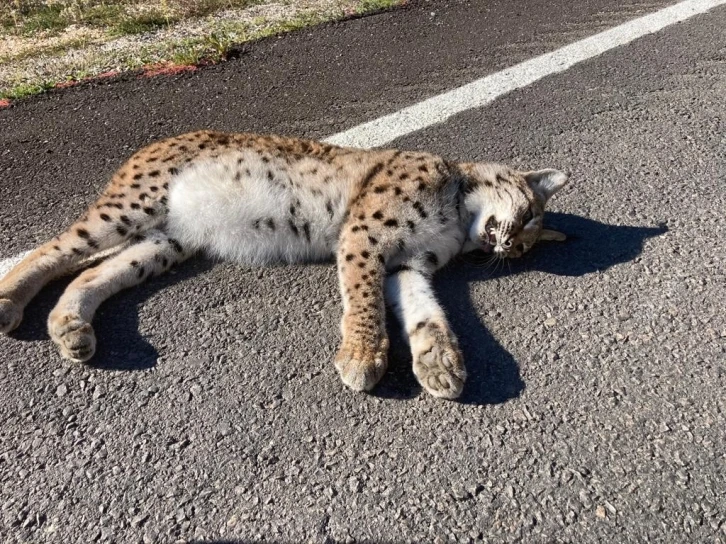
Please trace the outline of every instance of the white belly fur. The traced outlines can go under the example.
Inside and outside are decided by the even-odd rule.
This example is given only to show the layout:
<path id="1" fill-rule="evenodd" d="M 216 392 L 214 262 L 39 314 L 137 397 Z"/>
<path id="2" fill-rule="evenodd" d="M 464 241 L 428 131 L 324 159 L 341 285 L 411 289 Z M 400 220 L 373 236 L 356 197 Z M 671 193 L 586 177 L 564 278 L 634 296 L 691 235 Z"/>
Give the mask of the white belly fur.
<path id="1" fill-rule="evenodd" d="M 198 163 L 184 170 L 171 181 L 168 202 L 167 232 L 186 247 L 205 251 L 212 256 L 250 264 L 264 264 L 277 261 L 298 262 L 327 259 L 334 254 L 338 233 L 348 199 L 340 187 L 328 190 L 328 194 L 314 196 L 304 188 L 293 188 L 290 184 L 290 176 L 298 176 L 272 162 L 264 163 L 253 151 L 239 151 L 216 159 Z M 267 175 L 272 169 L 276 182 L 270 182 Z M 333 203 L 333 218 L 327 205 L 327 201 Z M 295 215 L 290 214 L 291 205 L 296 205 Z M 244 163 L 237 162 L 242 156 Z"/>

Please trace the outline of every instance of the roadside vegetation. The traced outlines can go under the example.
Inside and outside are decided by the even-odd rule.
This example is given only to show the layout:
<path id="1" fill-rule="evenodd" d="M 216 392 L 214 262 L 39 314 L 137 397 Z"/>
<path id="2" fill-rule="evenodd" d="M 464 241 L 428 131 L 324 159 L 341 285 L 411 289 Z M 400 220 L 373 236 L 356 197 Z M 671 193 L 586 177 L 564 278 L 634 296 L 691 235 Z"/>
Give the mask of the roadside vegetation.
<path id="1" fill-rule="evenodd" d="M 0 0 L 0 99 L 15 99 L 39 93 L 58 86 L 68 86 L 85 79 L 139 69 L 158 70 L 162 67 L 194 66 L 224 61 L 233 46 L 248 41 L 350 16 L 361 15 L 403 4 L 407 0 Z"/>

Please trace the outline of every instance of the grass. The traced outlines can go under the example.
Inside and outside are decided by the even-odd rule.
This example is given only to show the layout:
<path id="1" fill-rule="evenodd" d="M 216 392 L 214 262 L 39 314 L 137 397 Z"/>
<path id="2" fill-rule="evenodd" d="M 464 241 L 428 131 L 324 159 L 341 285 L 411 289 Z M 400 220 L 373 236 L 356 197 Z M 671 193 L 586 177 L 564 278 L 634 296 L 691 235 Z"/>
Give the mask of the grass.
<path id="1" fill-rule="evenodd" d="M 23 84 L 16 86 L 9 90 L 4 92 L 0 92 L 0 99 L 11 99 L 11 100 L 23 98 L 45 92 L 53 88 L 57 83 L 50 81 L 43 81 L 43 82 L 32 84 Z"/>
<path id="2" fill-rule="evenodd" d="M 78 81 L 109 70 L 131 71 L 151 65 L 196 65 L 221 62 L 227 59 L 232 49 L 240 43 L 283 33 L 352 15 L 361 15 L 403 4 L 407 0 L 339 0 L 333 3 L 307 3 L 304 8 L 295 5 L 295 0 L 0 0 L 11 5 L 11 18 L 6 10 L 0 11 L 0 34 L 13 35 L 25 45 L 0 57 L 0 71 L 4 62 L 7 68 L 0 82 L 0 99 L 16 99 L 41 93 L 60 84 Z M 180 39 L 171 37 L 182 35 L 174 24 L 185 24 L 185 18 L 208 15 L 222 9 L 274 3 L 290 7 L 290 11 L 262 11 L 267 15 L 239 19 L 240 10 L 227 16 L 196 20 L 202 25 L 193 37 Z M 175 28 L 171 34 L 150 34 L 130 49 L 120 48 L 104 49 L 100 46 L 117 37 L 144 33 L 162 28 Z M 23 42 L 25 36 L 34 32 L 57 37 Z M 41 59 L 53 69 L 32 70 L 34 57 Z M 29 75 L 17 74 L 15 67 L 31 65 Z M 69 24 L 80 25 L 72 32 L 60 34 Z"/>
<path id="3" fill-rule="evenodd" d="M 8 5 L 0 11 L 0 26 L 6 34 L 23 35 L 27 36 L 39 32 L 59 33 L 71 25 L 77 24 L 108 29 L 111 35 L 137 34 L 165 26 L 180 20 L 196 17 L 202 17 L 228 8 L 243 8 L 260 2 L 260 0 L 147 0 L 143 2 L 139 0 L 0 0 Z"/>

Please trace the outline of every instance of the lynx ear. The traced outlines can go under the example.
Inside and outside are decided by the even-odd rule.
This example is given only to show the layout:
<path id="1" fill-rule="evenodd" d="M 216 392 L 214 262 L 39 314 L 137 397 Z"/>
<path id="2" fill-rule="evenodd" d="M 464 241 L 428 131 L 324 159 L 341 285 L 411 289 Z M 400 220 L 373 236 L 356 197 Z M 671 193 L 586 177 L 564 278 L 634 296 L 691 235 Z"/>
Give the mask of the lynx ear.
<path id="1" fill-rule="evenodd" d="M 550 199 L 554 194 L 567 184 L 568 180 L 568 176 L 563 172 L 553 169 L 545 169 L 543 170 L 529 172 L 524 175 L 526 179 L 533 191 L 546 201 Z"/>
<path id="2" fill-rule="evenodd" d="M 539 241 L 566 241 L 566 235 L 560 232 L 548 229 L 543 229 L 540 234 Z"/>

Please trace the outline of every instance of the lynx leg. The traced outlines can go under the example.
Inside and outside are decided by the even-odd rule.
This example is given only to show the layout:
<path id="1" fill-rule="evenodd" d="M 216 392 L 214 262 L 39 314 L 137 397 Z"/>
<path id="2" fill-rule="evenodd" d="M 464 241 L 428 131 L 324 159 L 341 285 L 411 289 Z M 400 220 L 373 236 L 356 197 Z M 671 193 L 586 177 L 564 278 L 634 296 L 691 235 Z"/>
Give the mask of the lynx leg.
<path id="1" fill-rule="evenodd" d="M 344 383 L 352 389 L 359 391 L 372 389 L 385 373 L 387 366 L 388 340 L 385 329 L 385 313 L 383 295 L 383 276 L 385 272 L 384 266 L 377 253 L 370 243 L 366 242 L 364 236 L 349 236 L 341 245 L 338 254 L 338 265 L 341 289 L 343 297 L 344 313 L 341 326 L 342 332 L 342 343 L 335 360 L 335 365 Z"/>
<path id="2" fill-rule="evenodd" d="M 433 396 L 450 399 L 457 398 L 461 394 L 466 375 L 463 359 L 455 336 L 450 329 L 443 310 L 436 300 L 428 273 L 404 266 L 402 270 L 388 277 L 386 281 L 386 293 L 387 301 L 394 310 L 408 336 L 412 352 L 414 373 L 421 386 Z"/>
<path id="3" fill-rule="evenodd" d="M 144 208 L 140 206 L 126 209 L 124 204 L 119 201 L 106 202 L 103 197 L 83 217 L 66 231 L 35 250 L 27 256 L 4 277 L 0 281 L 0 333 L 6 333 L 17 327 L 21 322 L 24 308 L 46 283 L 76 268 L 78 264 L 99 252 L 120 245 L 137 233 L 148 228 L 155 219 L 158 204 Z"/>
<path id="4" fill-rule="evenodd" d="M 78 362 L 84 362 L 91 358 L 95 351 L 96 341 L 91 322 L 97 309 L 102 302 L 119 291 L 141 283 L 150 276 L 158 275 L 168 270 L 171 266 L 184 260 L 190 256 L 177 242 L 158 230 L 152 230 L 145 234 L 143 240 L 129 247 L 95 267 L 85 271 L 70 284 L 49 316 L 48 327 L 51 338 L 58 346 L 63 357 Z"/>

